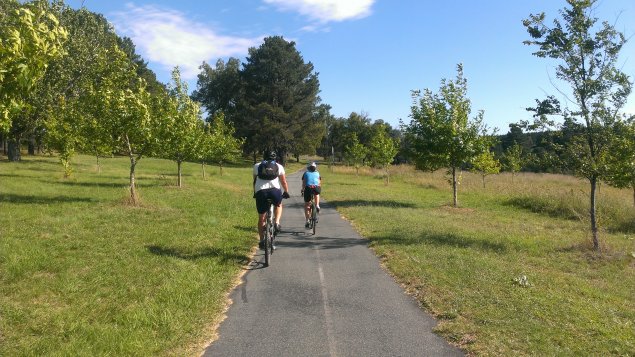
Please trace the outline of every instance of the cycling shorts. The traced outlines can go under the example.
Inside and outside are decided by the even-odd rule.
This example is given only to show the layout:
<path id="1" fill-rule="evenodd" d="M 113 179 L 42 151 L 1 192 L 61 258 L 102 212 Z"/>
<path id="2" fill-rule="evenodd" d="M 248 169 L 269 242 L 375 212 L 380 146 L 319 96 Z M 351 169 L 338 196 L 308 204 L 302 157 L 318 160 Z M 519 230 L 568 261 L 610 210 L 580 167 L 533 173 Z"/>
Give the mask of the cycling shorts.
<path id="1" fill-rule="evenodd" d="M 310 202 L 311 200 L 311 196 L 312 194 L 319 195 L 321 192 L 321 187 L 319 186 L 306 186 L 304 190 L 304 202 Z"/>
<path id="2" fill-rule="evenodd" d="M 262 214 L 266 213 L 269 208 L 269 204 L 266 200 L 271 199 L 276 207 L 281 205 L 282 199 L 282 190 L 275 188 L 267 189 L 260 190 L 256 192 L 256 205 L 258 213 Z"/>

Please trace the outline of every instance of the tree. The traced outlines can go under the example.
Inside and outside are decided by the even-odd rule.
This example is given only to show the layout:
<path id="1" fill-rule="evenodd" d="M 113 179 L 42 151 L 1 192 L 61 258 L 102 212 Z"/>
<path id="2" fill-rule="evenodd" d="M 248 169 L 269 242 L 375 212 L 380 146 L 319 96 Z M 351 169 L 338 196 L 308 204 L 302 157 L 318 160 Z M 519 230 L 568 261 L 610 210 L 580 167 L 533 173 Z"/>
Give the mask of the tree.
<path id="1" fill-rule="evenodd" d="M 351 141 L 345 148 L 345 157 L 347 162 L 351 165 L 355 167 L 357 176 L 359 172 L 359 168 L 364 165 L 364 162 L 367 157 L 369 153 L 368 148 L 359 142 L 356 134 L 353 134 Z"/>
<path id="2" fill-rule="evenodd" d="M 396 145 L 393 139 L 389 137 L 385 130 L 376 130 L 374 135 L 371 140 L 369 147 L 369 158 L 372 166 L 383 168 L 385 171 L 385 183 L 389 184 L 389 174 L 388 167 L 393 161 L 398 149 L 398 145 Z"/>
<path id="3" fill-rule="evenodd" d="M 493 174 L 497 174 L 500 172 L 501 168 L 500 162 L 496 159 L 491 151 L 485 151 L 474 158 L 472 162 L 472 166 L 473 170 L 477 172 L 482 176 L 482 180 L 483 188 L 485 188 L 485 180 L 486 176 Z"/>
<path id="4" fill-rule="evenodd" d="M 113 139 L 110 134 L 106 117 L 113 113 L 107 106 L 111 103 L 107 100 L 111 93 L 134 87 L 138 77 L 136 73 L 136 66 L 119 47 L 118 38 L 112 27 L 103 16 L 84 9 L 75 10 L 61 3 L 55 7 L 56 14 L 69 33 L 69 38 L 64 44 L 65 55 L 50 62 L 49 71 L 35 88 L 35 92 L 37 111 L 47 134 L 45 140 L 49 150 L 58 151 L 66 178 L 73 172 L 69 161 L 77 150 L 88 152 L 98 157 L 112 153 Z"/>
<path id="5" fill-rule="evenodd" d="M 312 132 L 314 127 L 323 125 L 315 114 L 320 101 L 319 94 L 319 82 L 312 63 L 306 63 L 295 47 L 295 43 L 286 41 L 280 36 L 266 37 L 263 44 L 257 48 L 250 48 L 248 56 L 240 72 L 241 84 L 241 94 L 237 109 L 241 120 L 233 120 L 238 136 L 246 138 L 245 147 L 249 152 L 260 152 L 267 148 L 276 150 L 280 159 L 284 160 L 287 154 L 293 147 L 297 147 L 296 142 L 300 137 L 303 141 L 302 133 L 308 130 Z M 321 138 L 315 138 L 318 143 Z"/>
<path id="6" fill-rule="evenodd" d="M 412 91 L 413 104 L 411 108 L 411 121 L 409 125 L 403 125 L 405 133 L 405 138 L 408 142 L 409 153 L 418 169 L 433 171 L 446 167 L 450 175 L 453 192 L 453 205 L 458 208 L 458 198 L 457 194 L 460 170 L 466 164 L 491 147 L 491 137 L 485 136 L 487 129 L 483 122 L 483 111 L 478 112 L 477 116 L 470 121 L 471 104 L 467 96 L 467 82 L 463 75 L 463 68 L 460 63 L 457 67 L 457 76 L 455 81 L 442 79 L 439 93 L 433 93 L 427 88 L 422 95 L 420 91 Z"/>
<path id="7" fill-rule="evenodd" d="M 562 21 L 555 18 L 551 27 L 545 23 L 545 13 L 533 14 L 523 22 L 531 38 L 523 43 L 539 48 L 532 54 L 540 58 L 552 58 L 559 62 L 556 68 L 556 77 L 569 85 L 574 99 L 569 101 L 576 108 L 563 110 L 564 118 L 580 125 L 581 132 L 571 138 L 564 151 L 568 165 L 578 176 L 588 179 L 590 186 L 590 218 L 594 249 L 599 250 L 598 228 L 596 214 L 597 183 L 606 176 L 606 159 L 611 155 L 607 151 L 614 137 L 610 129 L 619 118 L 618 114 L 625 104 L 633 86 L 627 75 L 620 71 L 616 65 L 619 53 L 626 41 L 625 37 L 606 21 L 596 27 L 597 19 L 592 15 L 596 0 L 567 0 L 569 7 L 561 9 Z"/>
<path id="8" fill-rule="evenodd" d="M 197 88 L 192 94 L 192 98 L 201 103 L 209 115 L 207 121 L 211 121 L 218 112 L 223 112 L 229 121 L 238 124 L 242 124 L 243 118 L 236 115 L 236 107 L 240 99 L 242 88 L 240 74 L 240 61 L 235 58 L 229 58 L 226 63 L 220 58 L 216 63 L 215 69 L 205 62 L 200 67 L 201 72 L 198 76 Z"/>
<path id="9" fill-rule="evenodd" d="M 504 168 L 512 173 L 512 183 L 514 182 L 514 178 L 516 174 L 522 169 L 522 148 L 519 144 L 515 143 L 513 145 L 508 147 L 504 154 L 503 160 Z"/>
<path id="10" fill-rule="evenodd" d="M 608 174 L 605 180 L 611 185 L 620 188 L 631 188 L 633 191 L 633 204 L 635 208 L 635 116 L 631 116 L 628 120 L 619 122 L 614 126 L 614 130 L 616 137 L 613 141 L 609 150 L 611 155 L 608 159 Z"/>
<path id="11" fill-rule="evenodd" d="M 62 46 L 67 37 L 67 32 L 60 24 L 57 17 L 53 14 L 47 1 L 34 1 L 22 4 L 12 0 L 0 2 L 0 132 L 7 133 L 16 126 L 15 120 L 21 118 L 31 118 L 33 114 L 23 113 L 29 110 L 29 105 L 26 99 L 33 88 L 45 73 L 50 61 L 63 54 Z M 20 131 L 14 130 L 9 142 L 9 155 L 11 159 L 19 160 Z"/>
<path id="12" fill-rule="evenodd" d="M 175 161 L 177 164 L 177 183 L 178 187 L 182 187 L 182 163 L 195 157 L 198 142 L 197 133 L 201 128 L 199 124 L 202 120 L 199 104 L 191 99 L 188 94 L 187 84 L 182 81 L 180 75 L 180 71 L 177 66 L 172 72 L 172 81 L 168 93 L 168 98 L 165 99 L 163 108 L 166 109 L 161 112 L 162 119 L 160 122 L 161 127 L 162 153 L 165 158 Z"/>
<path id="13" fill-rule="evenodd" d="M 220 175 L 223 176 L 223 166 L 224 164 L 236 161 L 239 157 L 243 140 L 234 137 L 235 131 L 232 125 L 226 122 L 222 112 L 214 115 L 209 126 L 207 137 L 209 143 L 203 153 L 203 159 L 206 161 L 217 163 L 220 169 Z"/>
<path id="14" fill-rule="evenodd" d="M 158 140 L 159 116 L 163 98 L 158 96 L 151 97 L 145 87 L 144 80 L 139 80 L 135 87 L 129 88 L 129 81 L 118 88 L 114 86 L 109 91 L 104 93 L 104 98 L 107 102 L 106 107 L 108 111 L 103 119 L 113 139 L 113 151 L 126 155 L 130 159 L 129 186 L 131 203 L 135 205 L 139 204 L 139 197 L 136 188 L 136 167 L 141 159 L 156 152 L 158 147 Z M 122 71 L 130 78 L 136 77 L 134 67 L 131 63 L 129 68 L 122 67 Z"/>

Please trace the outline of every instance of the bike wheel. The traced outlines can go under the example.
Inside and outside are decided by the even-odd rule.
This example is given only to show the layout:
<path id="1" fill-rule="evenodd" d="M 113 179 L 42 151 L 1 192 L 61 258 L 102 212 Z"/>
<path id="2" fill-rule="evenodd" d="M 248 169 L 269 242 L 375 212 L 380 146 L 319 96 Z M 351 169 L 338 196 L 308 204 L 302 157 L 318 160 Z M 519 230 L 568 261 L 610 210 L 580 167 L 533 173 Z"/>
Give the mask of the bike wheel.
<path id="1" fill-rule="evenodd" d="M 314 236 L 316 233 L 317 215 L 317 211 L 314 204 L 312 204 L 311 209 L 311 220 L 312 232 Z"/>
<path id="2" fill-rule="evenodd" d="M 273 225 L 269 216 L 267 218 L 264 235 L 264 242 L 265 262 L 264 266 L 269 266 L 271 253 L 271 249 L 270 248 L 272 244 L 272 239 L 271 241 Z"/>
<path id="3" fill-rule="evenodd" d="M 265 258 L 265 266 L 269 266 L 271 252 L 270 251 L 271 240 L 268 232 L 269 231 L 265 232 L 264 246 Z"/>

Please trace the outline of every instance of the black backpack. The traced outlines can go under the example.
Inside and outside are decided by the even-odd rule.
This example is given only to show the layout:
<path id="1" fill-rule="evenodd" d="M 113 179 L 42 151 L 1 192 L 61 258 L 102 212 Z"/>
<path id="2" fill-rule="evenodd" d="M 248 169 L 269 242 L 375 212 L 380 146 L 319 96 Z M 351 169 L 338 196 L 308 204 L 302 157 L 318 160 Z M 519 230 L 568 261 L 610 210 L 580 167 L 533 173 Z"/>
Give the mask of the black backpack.
<path id="1" fill-rule="evenodd" d="M 265 180 L 273 180 L 279 176 L 279 171 L 278 166 L 275 161 L 271 160 L 271 161 L 262 161 L 258 167 L 258 178 Z"/>

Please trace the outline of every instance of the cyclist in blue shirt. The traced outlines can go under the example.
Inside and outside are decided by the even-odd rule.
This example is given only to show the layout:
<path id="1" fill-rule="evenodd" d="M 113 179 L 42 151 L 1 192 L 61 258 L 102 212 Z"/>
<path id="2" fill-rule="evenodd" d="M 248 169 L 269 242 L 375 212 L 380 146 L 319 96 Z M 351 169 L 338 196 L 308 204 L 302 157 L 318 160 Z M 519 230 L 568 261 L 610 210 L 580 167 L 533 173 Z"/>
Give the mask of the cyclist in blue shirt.
<path id="1" fill-rule="evenodd" d="M 320 200 L 321 186 L 321 178 L 319 173 L 317 170 L 317 164 L 314 162 L 312 162 L 307 165 L 307 171 L 303 174 L 302 179 L 302 188 L 305 205 L 305 215 L 306 221 L 305 226 L 307 229 L 310 225 L 309 218 L 310 220 L 310 207 L 311 195 L 314 194 L 315 196 L 315 203 L 318 214 L 320 210 L 320 206 L 319 204 Z"/>

